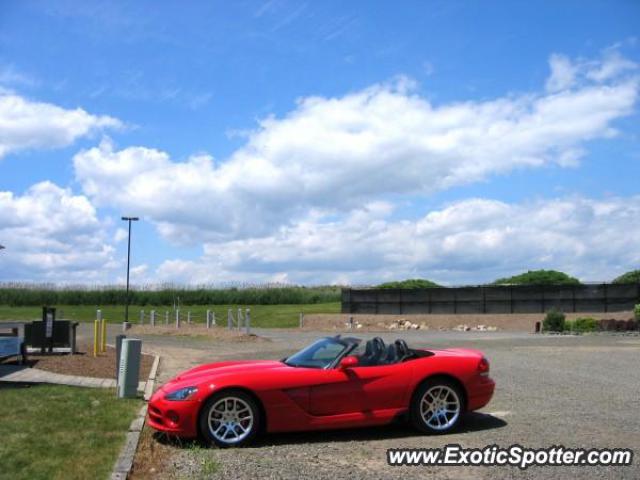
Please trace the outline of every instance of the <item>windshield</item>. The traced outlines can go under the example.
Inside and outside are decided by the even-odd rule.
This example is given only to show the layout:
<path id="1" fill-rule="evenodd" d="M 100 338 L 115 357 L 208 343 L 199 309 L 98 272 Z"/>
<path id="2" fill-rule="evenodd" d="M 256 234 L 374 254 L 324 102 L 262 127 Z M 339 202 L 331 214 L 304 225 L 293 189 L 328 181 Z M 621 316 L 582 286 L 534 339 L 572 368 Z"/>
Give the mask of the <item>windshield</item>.
<path id="1" fill-rule="evenodd" d="M 321 368 L 326 368 L 334 362 L 348 346 L 348 345 L 333 338 L 325 338 L 319 340 L 308 346 L 286 359 L 284 363 L 290 366 L 298 367 Z"/>

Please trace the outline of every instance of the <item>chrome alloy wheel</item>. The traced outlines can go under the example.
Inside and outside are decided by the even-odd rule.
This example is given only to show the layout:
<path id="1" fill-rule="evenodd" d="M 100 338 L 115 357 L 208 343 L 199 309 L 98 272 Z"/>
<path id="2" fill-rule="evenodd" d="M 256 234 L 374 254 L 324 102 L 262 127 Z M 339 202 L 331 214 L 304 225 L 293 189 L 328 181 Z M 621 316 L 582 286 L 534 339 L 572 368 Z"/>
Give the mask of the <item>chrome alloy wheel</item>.
<path id="1" fill-rule="evenodd" d="M 211 434 L 215 439 L 222 443 L 231 445 L 240 442 L 250 434 L 254 423 L 254 416 L 251 408 L 243 399 L 232 396 L 222 398 L 218 401 L 210 408 L 208 416 L 208 427 Z"/>
<path id="2" fill-rule="evenodd" d="M 458 395 L 455 390 L 447 386 L 441 385 L 429 388 L 422 397 L 420 403 L 420 412 L 422 419 L 428 427 L 434 430 L 441 431 L 446 430 L 456 423 L 461 411 L 461 403 Z"/>

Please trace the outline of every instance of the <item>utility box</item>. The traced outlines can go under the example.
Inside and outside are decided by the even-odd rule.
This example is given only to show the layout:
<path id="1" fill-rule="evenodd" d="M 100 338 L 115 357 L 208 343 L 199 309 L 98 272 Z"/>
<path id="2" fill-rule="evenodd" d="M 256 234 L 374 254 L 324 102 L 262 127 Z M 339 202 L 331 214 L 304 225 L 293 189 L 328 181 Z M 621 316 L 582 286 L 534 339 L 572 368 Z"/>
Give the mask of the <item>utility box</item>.
<path id="1" fill-rule="evenodd" d="M 117 393 L 119 398 L 132 398 L 136 396 L 138 387 L 141 358 L 141 351 L 142 341 L 139 339 L 123 339 L 120 356 L 120 364 L 118 378 Z"/>

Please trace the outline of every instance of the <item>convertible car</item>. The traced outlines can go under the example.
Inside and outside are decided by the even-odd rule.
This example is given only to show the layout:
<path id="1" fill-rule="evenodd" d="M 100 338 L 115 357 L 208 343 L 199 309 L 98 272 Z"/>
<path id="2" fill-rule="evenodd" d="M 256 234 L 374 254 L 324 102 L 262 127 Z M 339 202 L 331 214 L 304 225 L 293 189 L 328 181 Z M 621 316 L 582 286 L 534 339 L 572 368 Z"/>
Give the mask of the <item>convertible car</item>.
<path id="1" fill-rule="evenodd" d="M 387 346 L 379 336 L 364 343 L 356 338 L 336 336 L 320 339 L 293 355 L 280 361 L 229 361 L 206 364 L 184 372 L 164 385 L 153 395 L 148 407 L 148 424 L 155 429 L 173 435 L 187 438 L 200 436 L 220 447 L 240 446 L 249 443 L 258 433 L 346 428 L 387 424 L 400 417 L 407 418 L 414 427 L 425 433 L 443 434 L 458 426 L 464 412 L 479 409 L 489 402 L 493 394 L 495 383 L 489 376 L 489 363 L 480 351 L 468 349 L 412 349 L 401 339 Z"/>

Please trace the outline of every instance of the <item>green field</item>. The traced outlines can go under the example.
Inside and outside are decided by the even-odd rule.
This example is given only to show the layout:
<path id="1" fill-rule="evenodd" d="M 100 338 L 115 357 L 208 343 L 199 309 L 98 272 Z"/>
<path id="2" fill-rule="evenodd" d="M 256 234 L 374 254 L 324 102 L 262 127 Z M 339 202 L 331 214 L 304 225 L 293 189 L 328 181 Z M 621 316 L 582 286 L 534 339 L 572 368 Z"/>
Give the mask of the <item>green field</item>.
<path id="1" fill-rule="evenodd" d="M 111 470 L 124 443 L 127 429 L 141 405 L 141 400 L 117 400 L 113 390 L 58 386 L 39 385 L 28 387 L 0 387 L 0 430 L 2 437 L 0 444 L 0 456 L 2 463 L 0 470 L 0 479 L 66 479 L 109 478 Z"/>
<path id="2" fill-rule="evenodd" d="M 242 305 L 243 310 L 248 307 L 251 309 L 251 323 L 254 327 L 277 328 L 298 326 L 300 313 L 310 314 L 315 313 L 340 313 L 340 302 L 325 303 L 282 305 Z M 217 324 L 226 325 L 228 308 L 232 308 L 235 317 L 238 305 L 214 305 L 209 307 L 200 305 L 193 306 L 181 306 L 181 319 L 185 322 L 187 310 L 192 312 L 192 320 L 196 323 L 204 323 L 207 308 L 215 312 Z M 81 305 L 59 305 L 57 308 L 58 318 L 84 322 L 93 321 L 96 317 L 97 307 Z M 0 320 L 12 320 L 16 321 L 40 319 L 42 315 L 42 307 L 14 307 L 0 304 Z M 146 311 L 145 323 L 149 323 L 149 312 L 154 308 L 157 313 L 157 321 L 164 324 L 165 312 L 169 311 L 170 323 L 175 322 L 175 311 L 170 307 L 163 306 L 155 307 L 147 305 L 143 306 L 131 305 L 129 309 L 129 318 L 132 323 L 140 322 L 140 310 Z M 124 305 L 109 305 L 100 307 L 104 318 L 110 323 L 118 323 L 124 321 Z"/>

